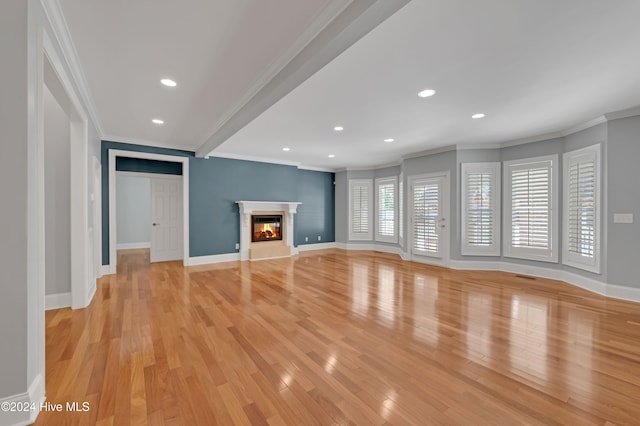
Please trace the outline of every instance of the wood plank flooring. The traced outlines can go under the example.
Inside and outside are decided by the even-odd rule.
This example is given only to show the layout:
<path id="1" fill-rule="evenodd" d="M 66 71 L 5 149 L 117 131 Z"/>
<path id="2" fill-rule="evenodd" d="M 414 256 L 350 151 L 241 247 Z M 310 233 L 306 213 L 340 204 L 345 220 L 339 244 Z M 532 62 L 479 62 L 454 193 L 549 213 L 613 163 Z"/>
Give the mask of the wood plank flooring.
<path id="1" fill-rule="evenodd" d="M 88 402 L 88 412 L 41 412 L 37 425 L 250 425 L 308 425 L 355 424 L 359 425 L 498 424 L 592 425 L 640 424 L 640 305 L 601 297 L 557 281 L 519 277 L 508 273 L 455 271 L 402 261 L 396 256 L 371 252 L 346 252 L 338 249 L 303 253 L 295 258 L 183 268 L 178 261 L 149 265 L 148 249 L 120 252 L 117 274 L 101 279 L 93 302 L 87 309 L 46 312 L 46 393 L 50 403 Z"/>

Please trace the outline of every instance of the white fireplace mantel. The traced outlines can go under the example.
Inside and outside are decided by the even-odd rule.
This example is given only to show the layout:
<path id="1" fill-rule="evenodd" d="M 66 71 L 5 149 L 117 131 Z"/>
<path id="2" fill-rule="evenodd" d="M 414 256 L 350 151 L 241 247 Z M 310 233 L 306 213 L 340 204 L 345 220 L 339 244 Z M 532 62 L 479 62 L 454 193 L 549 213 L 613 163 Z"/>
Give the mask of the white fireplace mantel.
<path id="1" fill-rule="evenodd" d="M 239 205 L 240 223 L 240 260 L 249 260 L 249 250 L 251 242 L 251 236 L 250 232 L 251 222 L 251 215 L 255 212 L 278 211 L 283 211 L 286 215 L 284 222 L 284 232 L 285 244 L 290 247 L 292 255 L 296 253 L 295 248 L 293 243 L 294 237 L 293 215 L 296 214 L 298 205 L 303 204 L 299 202 L 259 201 L 235 201 Z"/>

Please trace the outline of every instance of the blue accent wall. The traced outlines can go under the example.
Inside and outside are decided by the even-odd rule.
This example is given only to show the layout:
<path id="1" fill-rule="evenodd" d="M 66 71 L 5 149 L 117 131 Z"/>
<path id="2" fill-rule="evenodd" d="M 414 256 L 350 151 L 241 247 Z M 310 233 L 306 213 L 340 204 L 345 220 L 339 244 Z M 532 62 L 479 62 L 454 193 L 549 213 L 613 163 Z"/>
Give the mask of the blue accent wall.
<path id="1" fill-rule="evenodd" d="M 302 202 L 295 217 L 294 230 L 296 246 L 300 245 L 329 242 L 335 242 L 335 188 L 334 183 L 335 177 L 334 173 L 330 173 L 297 169 L 297 197 L 294 201 Z M 308 237 L 308 242 L 305 242 L 305 237 Z M 317 237 L 321 237 L 320 242 Z"/>
<path id="2" fill-rule="evenodd" d="M 240 227 L 237 200 L 266 201 L 298 201 L 303 203 L 294 217 L 295 245 L 335 242 L 335 194 L 333 173 L 304 170 L 292 166 L 212 157 L 208 159 L 196 158 L 194 152 L 102 141 L 103 215 L 103 264 L 109 264 L 108 169 L 108 149 L 114 149 L 184 156 L 189 157 L 190 182 L 189 189 L 189 221 L 190 257 L 239 252 L 234 245 L 239 242 Z M 116 165 L 118 170 L 170 174 L 182 174 L 180 163 L 120 159 Z"/>
<path id="3" fill-rule="evenodd" d="M 303 203 L 294 217 L 295 245 L 305 244 L 304 235 L 309 237 L 309 243 L 318 243 L 317 236 L 321 236 L 321 242 L 334 242 L 334 196 L 333 173 L 300 170 L 292 166 L 219 158 L 202 159 L 194 158 L 190 162 L 190 257 L 203 256 L 238 252 L 234 244 L 239 243 L 240 233 L 239 208 L 235 201 L 241 200 L 262 201 L 299 201 Z"/>

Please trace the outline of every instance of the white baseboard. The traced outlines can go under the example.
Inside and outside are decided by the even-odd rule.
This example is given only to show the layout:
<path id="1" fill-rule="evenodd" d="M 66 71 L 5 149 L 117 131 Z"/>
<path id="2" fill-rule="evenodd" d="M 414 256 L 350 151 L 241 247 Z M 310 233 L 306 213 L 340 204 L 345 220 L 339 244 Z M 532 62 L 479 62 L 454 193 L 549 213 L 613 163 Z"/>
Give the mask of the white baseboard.
<path id="1" fill-rule="evenodd" d="M 116 245 L 116 249 L 118 250 L 135 249 L 150 248 L 151 243 L 149 242 L 136 242 L 134 243 L 120 243 Z"/>
<path id="2" fill-rule="evenodd" d="M 450 268 L 458 270 L 476 270 L 499 271 L 500 269 L 500 261 L 472 261 L 450 260 Z"/>
<path id="3" fill-rule="evenodd" d="M 298 245 L 297 248 L 298 252 L 302 252 L 318 250 L 329 249 L 336 248 L 337 247 L 336 243 L 332 242 L 328 242 L 330 243 L 318 243 L 310 244 Z"/>
<path id="4" fill-rule="evenodd" d="M 557 269 L 534 265 L 513 263 L 504 261 L 485 261 L 451 260 L 448 266 L 433 262 L 428 258 L 417 257 L 405 252 L 399 247 L 389 246 L 372 243 L 363 244 L 353 243 L 335 243 L 335 247 L 344 250 L 361 250 L 374 251 L 398 254 L 403 260 L 448 267 L 452 269 L 463 270 L 475 270 L 498 271 L 534 276 L 562 281 L 572 285 L 603 296 L 635 302 L 640 302 L 640 288 L 628 287 L 610 284 L 563 269 Z"/>
<path id="5" fill-rule="evenodd" d="M 607 284 L 607 296 L 613 298 L 636 302 L 640 302 L 640 289 L 638 288 L 622 286 L 611 284 Z"/>
<path id="6" fill-rule="evenodd" d="M 240 253 L 227 253 L 225 254 L 220 254 L 216 255 L 204 256 L 190 257 L 186 266 L 193 266 L 224 262 L 239 261 L 240 259 Z"/>
<path id="7" fill-rule="evenodd" d="M 45 295 L 45 310 L 50 310 L 70 307 L 72 298 L 71 296 L 71 292 L 67 292 L 65 293 L 61 293 Z"/>
<path id="8" fill-rule="evenodd" d="M 93 280 L 93 282 L 89 287 L 89 292 L 86 306 L 88 306 L 90 305 L 92 301 L 94 296 L 97 289 L 97 285 L 96 280 Z"/>
<path id="9" fill-rule="evenodd" d="M 451 263 L 451 269 L 476 270 L 487 270 L 507 272 L 557 280 L 606 297 L 626 300 L 636 302 L 640 302 L 640 288 L 628 287 L 610 284 L 563 269 L 548 268 L 532 265 L 519 264 L 502 261 L 489 262 L 485 261 L 465 261 L 453 260 Z"/>
<path id="10" fill-rule="evenodd" d="M 400 256 L 404 256 L 403 249 L 398 246 L 393 246 L 382 244 L 376 244 L 375 242 L 367 243 L 355 243 L 351 242 L 349 243 L 334 243 L 336 248 L 352 251 L 359 251 L 357 250 L 366 251 L 374 251 L 388 253 L 392 254 L 396 254 Z"/>
<path id="11" fill-rule="evenodd" d="M 34 410 L 22 411 L 10 411 L 0 410 L 0 426 L 20 426 L 32 424 L 36 419 L 45 400 L 45 392 L 44 381 L 42 375 L 38 374 L 26 392 L 16 395 L 0 399 L 0 405 L 10 404 L 20 406 L 27 406 L 35 408 Z"/>
<path id="12" fill-rule="evenodd" d="M 102 276 L 115 274 L 116 272 L 115 268 L 111 268 L 113 267 L 110 265 L 102 265 L 101 270 L 101 274 Z"/>

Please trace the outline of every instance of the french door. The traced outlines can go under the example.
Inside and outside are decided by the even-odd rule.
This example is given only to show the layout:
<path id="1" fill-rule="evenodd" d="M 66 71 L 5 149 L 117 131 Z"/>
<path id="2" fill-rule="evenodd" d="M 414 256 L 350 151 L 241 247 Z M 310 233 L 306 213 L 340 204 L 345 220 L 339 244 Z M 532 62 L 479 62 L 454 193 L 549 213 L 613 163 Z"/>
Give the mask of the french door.
<path id="1" fill-rule="evenodd" d="M 416 177 L 411 180 L 411 200 L 410 219 L 411 227 L 410 234 L 412 259 L 415 255 L 438 259 L 435 263 L 448 263 L 449 257 L 449 225 L 448 202 L 449 198 L 448 175 L 442 175 Z"/>

